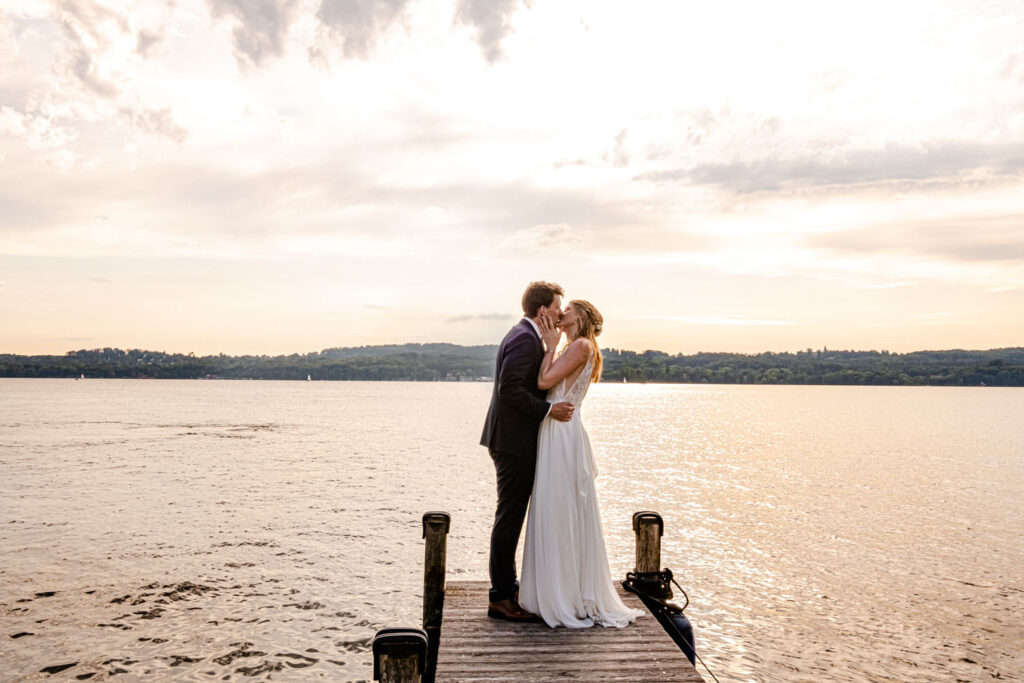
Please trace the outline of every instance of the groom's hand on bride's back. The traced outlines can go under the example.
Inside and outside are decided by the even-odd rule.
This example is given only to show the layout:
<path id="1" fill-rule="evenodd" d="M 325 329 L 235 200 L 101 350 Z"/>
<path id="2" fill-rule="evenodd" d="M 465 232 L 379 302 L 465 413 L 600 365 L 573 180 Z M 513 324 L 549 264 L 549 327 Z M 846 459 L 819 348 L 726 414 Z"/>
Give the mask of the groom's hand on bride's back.
<path id="1" fill-rule="evenodd" d="M 573 404 L 569 402 L 560 402 L 552 405 L 550 412 L 551 417 L 557 420 L 565 422 L 569 421 L 572 417 L 574 410 Z"/>

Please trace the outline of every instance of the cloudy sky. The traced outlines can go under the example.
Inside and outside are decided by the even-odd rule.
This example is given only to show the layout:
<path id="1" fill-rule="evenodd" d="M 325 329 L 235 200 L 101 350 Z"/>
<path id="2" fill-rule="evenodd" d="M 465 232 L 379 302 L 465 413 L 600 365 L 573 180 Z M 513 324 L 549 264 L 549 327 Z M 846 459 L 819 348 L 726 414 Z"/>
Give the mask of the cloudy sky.
<path id="1" fill-rule="evenodd" d="M 914 2 L 633 2 L 585 0 L 58 0 L 0 0 L 0 353 L 51 353 L 105 346 L 203 353 L 289 353 L 360 344 L 439 341 L 494 344 L 516 318 L 522 289 L 531 279 L 552 279 L 604 311 L 606 346 L 674 352 L 792 350 L 814 347 L 908 350 L 1024 346 L 1024 3 L 971 0 Z"/>

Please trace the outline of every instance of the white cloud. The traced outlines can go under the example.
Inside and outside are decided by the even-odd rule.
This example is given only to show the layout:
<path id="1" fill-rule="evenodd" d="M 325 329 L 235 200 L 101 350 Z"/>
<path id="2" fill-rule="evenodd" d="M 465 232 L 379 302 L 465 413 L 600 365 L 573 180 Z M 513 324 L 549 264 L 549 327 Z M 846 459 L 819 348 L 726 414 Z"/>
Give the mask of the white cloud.
<path id="1" fill-rule="evenodd" d="M 298 0 L 207 0 L 214 17 L 231 17 L 234 25 L 233 30 L 235 52 L 241 66 L 260 66 L 283 54 L 289 29 L 296 16 L 299 6 Z"/>
<path id="2" fill-rule="evenodd" d="M 637 316 L 637 319 L 682 322 L 688 325 L 711 326 L 772 327 L 796 325 L 795 321 L 787 320 L 771 320 L 747 318 L 739 315 L 727 316 L 710 316 L 706 317 L 692 316 L 662 315 L 650 315 L 646 316 Z"/>
<path id="3" fill-rule="evenodd" d="M 366 59 L 371 56 L 380 35 L 401 19 L 410 0 L 321 0 L 316 15 L 326 30 L 329 40 L 340 42 L 340 50 L 344 56 Z"/>
<path id="4" fill-rule="evenodd" d="M 501 241 L 500 248 L 545 250 L 553 248 L 560 249 L 570 249 L 584 241 L 584 236 L 573 230 L 566 222 L 556 224 L 540 224 L 519 230 L 514 232 Z"/>
<path id="5" fill-rule="evenodd" d="M 9 107 L 0 107 L 0 134 L 5 135 L 19 136 L 25 133 L 27 128 L 24 115 Z"/>
<path id="6" fill-rule="evenodd" d="M 1024 169 L 1024 143 L 975 143 L 939 141 L 912 147 L 893 143 L 877 149 L 825 148 L 811 155 L 794 158 L 790 155 L 745 161 L 700 163 L 691 167 L 647 172 L 639 176 L 639 180 L 658 182 L 680 182 L 696 185 L 712 185 L 734 192 L 768 192 L 810 188 L 831 190 L 837 186 L 864 188 L 880 185 L 897 185 L 903 190 L 919 184 L 959 185 L 964 183 L 997 182 L 1018 177 Z"/>
<path id="7" fill-rule="evenodd" d="M 519 7 L 519 0 L 458 0 L 456 15 L 458 21 L 473 27 L 479 44 L 488 62 L 493 63 L 499 61 L 503 56 L 503 40 L 511 31 L 511 17 Z"/>

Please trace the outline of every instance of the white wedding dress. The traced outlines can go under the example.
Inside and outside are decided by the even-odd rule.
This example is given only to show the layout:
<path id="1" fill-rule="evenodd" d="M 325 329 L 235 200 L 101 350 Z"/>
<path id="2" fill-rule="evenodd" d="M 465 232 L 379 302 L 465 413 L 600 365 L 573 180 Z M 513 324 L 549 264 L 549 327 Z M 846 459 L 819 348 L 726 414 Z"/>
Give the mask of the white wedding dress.
<path id="1" fill-rule="evenodd" d="M 539 427 L 536 471 L 528 515 L 519 598 L 522 607 L 540 616 L 551 627 L 585 628 L 595 625 L 624 627 L 644 612 L 623 605 L 612 583 L 594 482 L 597 470 L 588 436 L 581 420 L 581 406 L 589 385 L 594 358 L 592 353 L 575 381 L 566 388 L 568 377 L 549 391 L 547 399 L 553 403 L 569 401 L 576 407 L 570 422 L 561 422 L 547 416 Z"/>

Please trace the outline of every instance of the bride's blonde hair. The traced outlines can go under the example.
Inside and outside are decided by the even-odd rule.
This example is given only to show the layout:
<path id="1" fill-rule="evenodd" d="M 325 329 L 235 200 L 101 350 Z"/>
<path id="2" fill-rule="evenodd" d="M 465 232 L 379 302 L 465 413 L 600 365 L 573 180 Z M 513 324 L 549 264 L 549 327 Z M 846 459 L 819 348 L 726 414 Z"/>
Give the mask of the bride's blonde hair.
<path id="1" fill-rule="evenodd" d="M 588 301 L 576 299 L 569 302 L 569 306 L 573 307 L 577 314 L 577 338 L 585 338 L 590 342 L 594 356 L 594 362 L 591 377 L 591 382 L 595 383 L 600 380 L 602 369 L 602 357 L 596 337 L 601 334 L 603 327 L 603 315 Z"/>

